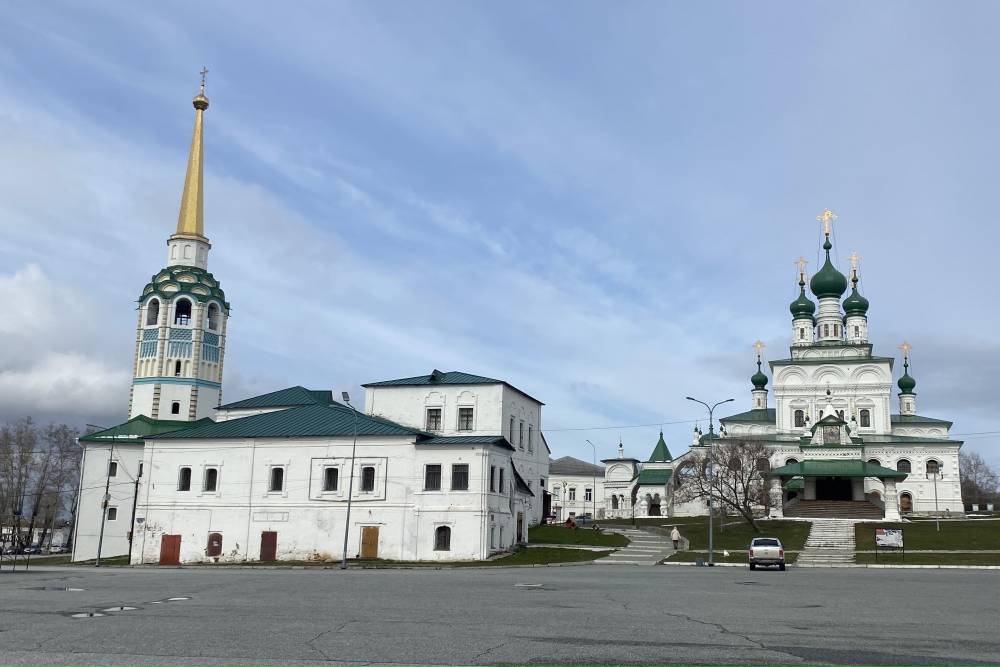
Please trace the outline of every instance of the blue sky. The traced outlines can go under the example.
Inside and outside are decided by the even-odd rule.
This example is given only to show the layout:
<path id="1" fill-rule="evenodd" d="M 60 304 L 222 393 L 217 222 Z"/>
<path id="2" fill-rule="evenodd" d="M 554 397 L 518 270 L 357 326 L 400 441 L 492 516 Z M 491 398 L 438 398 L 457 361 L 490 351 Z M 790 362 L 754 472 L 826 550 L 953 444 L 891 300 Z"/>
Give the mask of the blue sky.
<path id="1" fill-rule="evenodd" d="M 997 129 L 997 5 L 969 2 L 957 12 L 940 3 L 318 3 L 91 3 L 8 4 L 0 9 L 0 292 L 8 312 L 0 326 L 0 419 L 23 415 L 107 425 L 125 417 L 138 290 L 165 261 L 165 239 L 175 224 L 200 67 L 210 67 L 206 127 L 206 231 L 214 244 L 209 264 L 232 300 L 224 394 L 229 400 L 291 384 L 354 390 L 362 382 L 455 369 L 506 379 L 547 403 L 543 422 L 555 454 L 590 458 L 589 438 L 611 457 L 620 434 L 630 455 L 646 457 L 655 441 L 661 422 L 674 455 L 685 450 L 698 409 L 683 397 L 736 398 L 736 410 L 748 409 L 753 340 L 762 339 L 771 358 L 787 355 L 795 257 L 806 255 L 815 269 L 820 233 L 814 216 L 826 206 L 837 211 L 836 250 L 843 266 L 850 251 L 859 251 L 875 349 L 892 356 L 904 338 L 912 343 L 919 413 L 955 420 L 955 433 L 1000 431 L 995 379 L 1000 371 L 994 287 Z M 999 436 L 973 435 L 966 444 L 1000 465 Z"/>

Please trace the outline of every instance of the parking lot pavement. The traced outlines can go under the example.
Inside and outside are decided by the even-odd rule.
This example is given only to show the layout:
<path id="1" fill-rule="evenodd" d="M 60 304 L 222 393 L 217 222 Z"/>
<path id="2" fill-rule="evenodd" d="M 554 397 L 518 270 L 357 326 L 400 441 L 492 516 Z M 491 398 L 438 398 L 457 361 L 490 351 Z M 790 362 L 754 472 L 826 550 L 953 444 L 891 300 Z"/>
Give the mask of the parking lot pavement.
<path id="1" fill-rule="evenodd" d="M 0 663 L 135 664 L 394 663 L 739 663 L 996 664 L 1000 652 L 995 596 L 1000 584 L 1000 572 L 953 570 L 828 570 L 750 571 L 739 568 L 628 568 L 598 565 L 572 568 L 399 570 L 336 570 L 41 568 L 27 572 L 0 571 Z"/>

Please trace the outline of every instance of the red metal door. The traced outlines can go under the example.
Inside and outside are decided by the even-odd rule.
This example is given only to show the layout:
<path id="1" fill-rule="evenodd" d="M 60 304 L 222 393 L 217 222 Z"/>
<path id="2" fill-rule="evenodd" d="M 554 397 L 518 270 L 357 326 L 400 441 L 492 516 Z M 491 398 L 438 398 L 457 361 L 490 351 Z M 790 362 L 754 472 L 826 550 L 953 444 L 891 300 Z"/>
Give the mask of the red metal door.
<path id="1" fill-rule="evenodd" d="M 261 535 L 261 540 L 260 561 L 276 561 L 277 532 L 271 531 L 264 531 Z"/>
<path id="2" fill-rule="evenodd" d="M 161 549 L 159 563 L 161 565 L 180 565 L 180 557 L 181 535 L 163 535 L 161 539 Z"/>

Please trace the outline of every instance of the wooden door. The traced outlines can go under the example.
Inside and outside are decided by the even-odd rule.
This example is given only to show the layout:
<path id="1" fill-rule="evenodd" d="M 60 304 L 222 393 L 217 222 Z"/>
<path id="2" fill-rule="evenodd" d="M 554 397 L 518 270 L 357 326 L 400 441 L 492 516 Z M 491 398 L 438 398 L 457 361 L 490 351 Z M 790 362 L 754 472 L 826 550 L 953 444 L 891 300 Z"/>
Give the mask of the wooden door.
<path id="1" fill-rule="evenodd" d="M 206 555 L 209 557 L 219 557 L 222 552 L 222 537 L 221 533 L 214 532 L 209 534 L 206 550 Z"/>
<path id="2" fill-rule="evenodd" d="M 276 561 L 277 532 L 271 531 L 265 531 L 261 533 L 260 561 Z"/>
<path id="3" fill-rule="evenodd" d="M 161 549 L 159 563 L 161 565 L 180 565 L 180 557 L 181 535 L 163 535 L 161 538 Z"/>
<path id="4" fill-rule="evenodd" d="M 362 528 L 362 534 L 360 558 L 365 559 L 374 559 L 378 557 L 379 527 L 366 526 Z"/>

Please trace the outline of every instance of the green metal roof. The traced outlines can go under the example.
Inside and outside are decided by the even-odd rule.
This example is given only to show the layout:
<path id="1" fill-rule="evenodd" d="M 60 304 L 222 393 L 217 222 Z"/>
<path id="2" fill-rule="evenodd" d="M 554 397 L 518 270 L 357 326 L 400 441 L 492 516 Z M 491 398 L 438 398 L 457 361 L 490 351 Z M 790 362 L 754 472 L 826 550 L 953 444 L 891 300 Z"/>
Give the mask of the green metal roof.
<path id="1" fill-rule="evenodd" d="M 331 390 L 310 390 L 300 386 L 294 386 L 219 406 L 219 410 L 289 407 L 304 405 L 323 404 L 335 404 Z"/>
<path id="2" fill-rule="evenodd" d="M 154 294 L 165 300 L 171 300 L 180 295 L 186 295 L 204 303 L 215 298 L 222 303 L 227 311 L 231 308 L 229 304 L 225 299 L 225 295 L 218 282 L 211 273 L 204 269 L 192 266 L 170 266 L 163 269 L 153 276 L 148 284 L 144 287 L 139 301 L 144 301 Z"/>
<path id="3" fill-rule="evenodd" d="M 776 423 L 776 409 L 772 408 L 755 409 L 719 419 L 720 422 L 751 422 Z"/>
<path id="4" fill-rule="evenodd" d="M 436 369 L 428 375 L 374 382 L 361 385 L 365 387 L 404 386 L 445 385 L 495 384 L 505 384 L 503 381 L 491 378 L 455 371 L 443 372 Z"/>
<path id="5" fill-rule="evenodd" d="M 803 490 L 805 486 L 803 477 L 795 477 L 786 482 L 783 486 L 784 490 L 789 491 L 799 490 Z"/>
<path id="6" fill-rule="evenodd" d="M 939 419 L 915 415 L 909 415 L 891 414 L 890 419 L 891 423 L 908 424 L 944 425 L 951 426 L 953 422 Z"/>
<path id="7" fill-rule="evenodd" d="M 502 380 L 456 371 L 440 371 L 435 369 L 428 375 L 418 376 L 363 384 L 362 387 L 424 386 L 447 385 L 471 385 L 502 384 L 543 405 L 542 402 L 507 382 Z"/>
<path id="8" fill-rule="evenodd" d="M 659 439 L 655 446 L 653 451 L 649 457 L 648 462 L 668 462 L 673 461 L 664 439 L 662 431 L 660 431 Z"/>
<path id="9" fill-rule="evenodd" d="M 471 436 L 433 436 L 418 440 L 417 445 L 495 445 L 512 450 L 516 449 L 503 436 L 487 435 L 473 435 Z"/>
<path id="10" fill-rule="evenodd" d="M 169 432 L 182 430 L 214 423 L 210 418 L 204 418 L 193 422 L 177 420 L 155 420 L 145 415 L 139 415 L 119 425 L 80 437 L 80 442 L 89 443 L 136 444 L 142 444 L 145 437 L 158 435 Z"/>
<path id="11" fill-rule="evenodd" d="M 907 478 L 908 474 L 857 459 L 849 460 L 808 460 L 783 466 L 772 470 L 770 474 L 774 476 L 790 477 L 794 476 L 811 477 L 872 477 L 902 479 Z"/>
<path id="12" fill-rule="evenodd" d="M 672 470 L 668 469 L 643 469 L 636 478 L 637 485 L 644 486 L 663 486 L 672 478 Z"/>
<path id="13" fill-rule="evenodd" d="M 337 404 L 333 405 L 309 405 L 219 422 L 214 422 L 203 426 L 161 436 L 155 439 L 222 439 L 353 436 L 355 426 L 355 413 L 357 417 L 357 432 L 359 436 L 405 436 L 422 434 L 419 430 L 403 426 L 389 420 L 357 413 L 347 407 Z"/>

